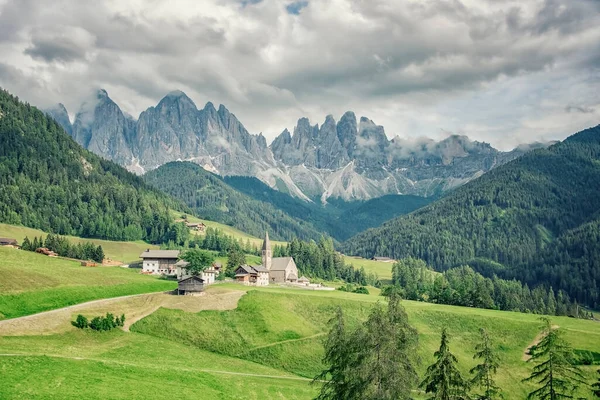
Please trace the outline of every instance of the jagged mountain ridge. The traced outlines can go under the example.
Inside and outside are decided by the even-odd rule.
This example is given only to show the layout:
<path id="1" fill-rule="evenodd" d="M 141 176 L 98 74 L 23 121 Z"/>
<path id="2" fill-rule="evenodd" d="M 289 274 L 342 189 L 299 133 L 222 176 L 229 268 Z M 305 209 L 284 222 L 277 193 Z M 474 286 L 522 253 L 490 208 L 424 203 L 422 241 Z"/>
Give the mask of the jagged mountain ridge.
<path id="1" fill-rule="evenodd" d="M 500 152 L 487 144 L 469 140 L 466 136 L 451 136 L 439 142 L 428 139 L 408 140 L 398 137 L 388 140 L 383 127 L 364 117 L 358 120 L 353 112 L 346 112 L 338 122 L 329 114 L 322 125 L 311 125 L 307 118 L 300 118 L 292 134 L 286 129 L 268 146 L 264 136 L 250 134 L 238 119 L 221 104 L 217 110 L 210 101 L 200 110 L 184 92 L 175 91 L 168 94 L 155 106 L 142 112 L 137 121 L 121 111 L 104 90 L 99 90 L 93 100 L 84 103 L 71 125 L 65 107 L 61 104 L 47 111 L 82 146 L 139 174 L 145 173 L 171 161 L 193 161 L 209 171 L 225 176 L 254 176 L 276 189 L 306 200 L 315 199 L 325 202 L 330 198 L 340 198 L 346 200 L 364 200 L 390 194 L 410 194 L 422 196 L 431 196 L 465 183 L 497 166 L 524 154 L 530 148 L 516 149 L 510 152 Z"/>

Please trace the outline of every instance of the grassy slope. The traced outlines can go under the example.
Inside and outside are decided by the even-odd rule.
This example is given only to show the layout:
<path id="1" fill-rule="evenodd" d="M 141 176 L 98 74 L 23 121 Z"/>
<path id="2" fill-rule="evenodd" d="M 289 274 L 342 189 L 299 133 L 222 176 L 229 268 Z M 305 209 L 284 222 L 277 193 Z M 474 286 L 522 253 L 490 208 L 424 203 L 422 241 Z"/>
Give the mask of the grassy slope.
<path id="1" fill-rule="evenodd" d="M 237 310 L 222 312 L 204 312 L 193 314 L 163 309 L 136 323 L 132 328 L 138 332 L 163 337 L 176 337 L 178 341 L 199 348 L 227 355 L 235 356 L 310 378 L 320 370 L 322 351 L 320 341 L 327 328 L 326 322 L 337 305 L 341 305 L 352 322 L 365 317 L 368 312 L 370 303 L 377 301 L 378 297 L 336 292 L 293 291 L 288 289 L 272 289 L 266 288 L 251 292 L 241 300 Z M 522 360 L 523 352 L 539 331 L 539 317 L 535 315 L 447 306 L 406 301 L 405 305 L 412 323 L 420 333 L 422 364 L 419 371 L 424 372 L 425 366 L 432 362 L 432 355 L 439 344 L 439 334 L 443 326 L 447 327 L 452 335 L 451 349 L 459 359 L 461 369 L 466 373 L 475 364 L 472 360 L 473 347 L 478 338 L 478 329 L 485 326 L 490 332 L 503 359 L 497 382 L 507 390 L 505 399 L 522 399 L 532 386 L 519 382 L 530 373 L 531 366 Z M 556 317 L 552 320 L 565 330 L 567 338 L 576 349 L 598 351 L 600 340 L 600 323 Z M 593 369 L 587 369 L 587 373 L 592 377 Z"/>
<path id="2" fill-rule="evenodd" d="M 0 337 L 0 353 L 35 355 L 22 357 L 0 357 L 0 374 L 4 381 L 0 388 L 0 398 L 31 398 L 52 399 L 59 398 L 124 399 L 141 398 L 164 399 L 180 398 L 227 399 L 243 398 L 252 399 L 280 398 L 287 399 L 306 399 L 314 397 L 315 390 L 304 381 L 273 378 L 279 376 L 291 376 L 277 370 L 257 364 L 192 348 L 171 341 L 167 342 L 150 336 L 116 331 L 103 333 L 75 331 L 64 335 L 28 337 Z M 242 377 L 217 371 L 258 374 L 274 377 Z"/>
<path id="3" fill-rule="evenodd" d="M 78 262 L 49 257 L 30 252 L 0 247 L 0 318 L 12 318 L 75 304 L 96 299 L 173 289 L 176 283 L 140 274 L 138 270 L 130 270 L 118 267 L 81 267 Z"/>
<path id="4" fill-rule="evenodd" d="M 131 242 L 113 241 L 94 239 L 86 239 L 70 236 L 66 236 L 72 243 L 85 242 L 91 242 L 97 245 L 101 245 L 105 253 L 106 257 L 126 263 L 139 260 L 139 255 L 145 250 L 149 248 L 157 250 L 158 246 L 148 244 L 142 241 Z M 20 244 L 26 236 L 30 238 L 44 236 L 48 233 L 36 229 L 20 226 L 0 224 L 0 237 L 4 237 L 15 238 Z"/>
<path id="5" fill-rule="evenodd" d="M 187 216 L 188 221 L 193 222 L 202 222 L 208 227 L 221 230 L 225 234 L 244 241 L 244 244 L 248 239 L 252 245 L 258 247 L 262 246 L 263 239 L 252 236 L 233 227 L 217 222 L 206 220 L 201 219 L 190 215 Z M 175 219 L 180 218 L 183 213 L 175 211 L 172 211 L 171 214 Z M 274 241 L 272 239 L 271 244 L 274 245 L 286 245 L 288 242 Z"/>

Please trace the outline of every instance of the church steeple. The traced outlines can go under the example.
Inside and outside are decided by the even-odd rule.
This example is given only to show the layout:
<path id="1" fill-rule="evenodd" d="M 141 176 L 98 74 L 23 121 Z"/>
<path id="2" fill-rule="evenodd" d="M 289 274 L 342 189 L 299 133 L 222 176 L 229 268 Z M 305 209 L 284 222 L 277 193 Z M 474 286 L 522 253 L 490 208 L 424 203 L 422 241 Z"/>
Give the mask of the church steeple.
<path id="1" fill-rule="evenodd" d="M 266 232 L 264 242 L 263 240 L 262 253 L 262 266 L 267 269 L 269 270 L 271 269 L 272 261 L 272 255 L 271 246 L 269 238 L 268 232 Z"/>

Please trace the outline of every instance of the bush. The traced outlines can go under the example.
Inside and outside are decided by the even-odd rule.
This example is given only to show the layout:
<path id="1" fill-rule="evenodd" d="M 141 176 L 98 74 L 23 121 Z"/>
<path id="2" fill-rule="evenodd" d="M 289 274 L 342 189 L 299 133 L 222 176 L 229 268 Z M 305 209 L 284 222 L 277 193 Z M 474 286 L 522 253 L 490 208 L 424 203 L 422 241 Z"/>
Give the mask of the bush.
<path id="1" fill-rule="evenodd" d="M 71 322 L 73 326 L 82 329 L 89 328 L 93 330 L 100 331 L 109 331 L 115 328 L 124 326 L 125 319 L 125 315 L 123 314 L 119 317 L 115 318 L 113 314 L 107 313 L 105 317 L 99 316 L 95 317 L 88 323 L 87 318 L 82 315 L 78 315 L 76 320 Z"/>
<path id="2" fill-rule="evenodd" d="M 76 319 L 76 320 L 71 322 L 71 324 L 77 328 L 82 329 L 84 329 L 88 327 L 89 325 L 88 319 L 84 316 L 80 314 L 79 314 Z"/>

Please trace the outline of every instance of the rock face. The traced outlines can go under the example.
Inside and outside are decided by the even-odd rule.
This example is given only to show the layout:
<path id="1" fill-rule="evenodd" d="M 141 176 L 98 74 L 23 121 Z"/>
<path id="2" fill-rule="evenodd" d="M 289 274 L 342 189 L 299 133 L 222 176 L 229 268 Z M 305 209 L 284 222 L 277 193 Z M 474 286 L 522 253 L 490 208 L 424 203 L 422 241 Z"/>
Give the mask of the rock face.
<path id="1" fill-rule="evenodd" d="M 546 146 L 541 144 L 520 147 L 510 152 L 501 152 L 484 143 L 472 141 L 464 136 L 451 136 L 439 142 L 428 139 L 405 139 L 397 137 L 389 141 L 383 128 L 364 116 L 358 122 L 354 113 L 346 112 L 337 123 L 330 114 L 321 126 L 311 124 L 307 118 L 300 118 L 292 134 L 286 128 L 268 147 L 264 136 L 250 134 L 236 117 L 222 104 L 217 110 L 210 101 L 200 111 L 191 99 L 180 91 L 171 92 L 156 105 L 142 112 L 137 121 L 123 113 L 104 90 L 99 90 L 94 100 L 84 103 L 71 125 L 66 108 L 61 104 L 47 111 L 79 144 L 93 152 L 118 163 L 139 174 L 156 168 L 170 161 L 184 160 L 196 162 L 209 171 L 222 175 L 255 176 L 273 187 L 301 198 L 325 201 L 331 198 L 341 198 L 345 200 L 367 199 L 389 194 L 414 194 L 424 196 L 434 195 L 462 184 L 534 148 Z"/>

